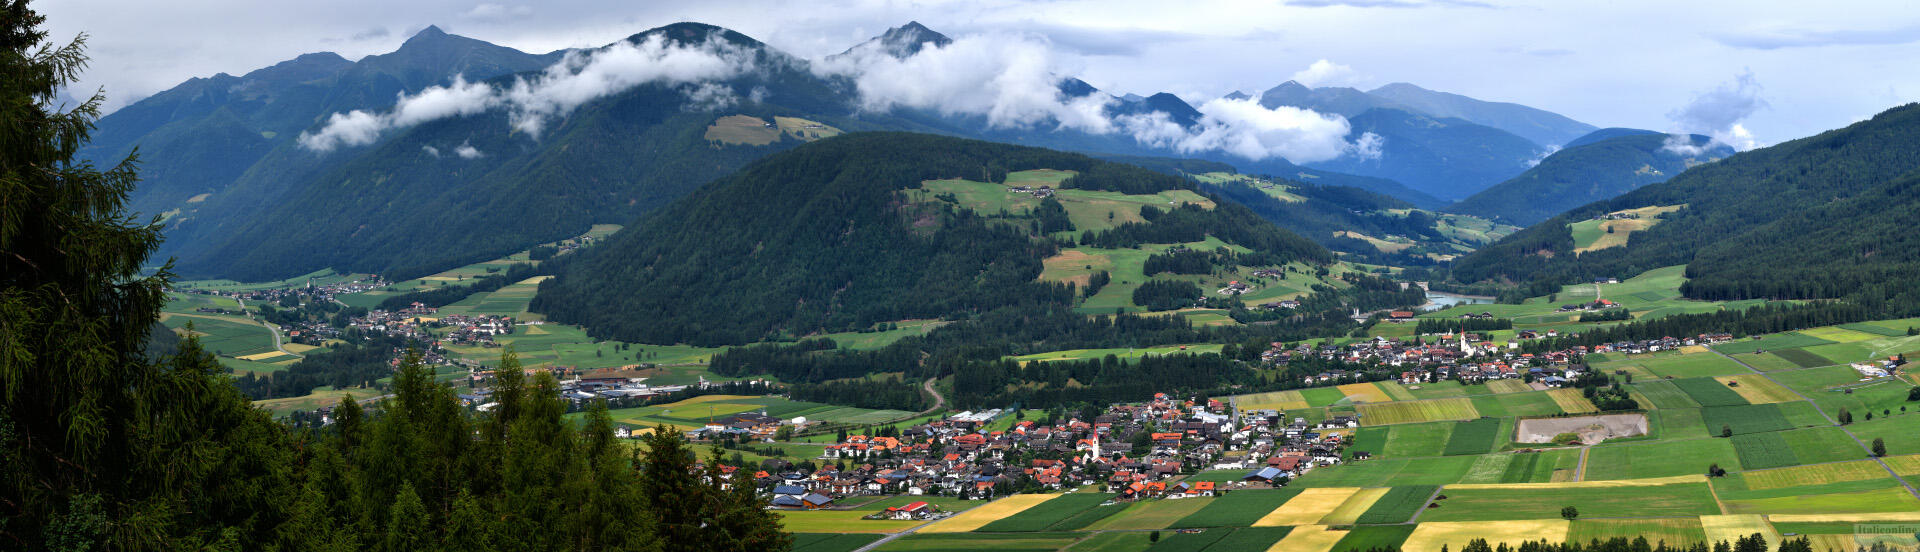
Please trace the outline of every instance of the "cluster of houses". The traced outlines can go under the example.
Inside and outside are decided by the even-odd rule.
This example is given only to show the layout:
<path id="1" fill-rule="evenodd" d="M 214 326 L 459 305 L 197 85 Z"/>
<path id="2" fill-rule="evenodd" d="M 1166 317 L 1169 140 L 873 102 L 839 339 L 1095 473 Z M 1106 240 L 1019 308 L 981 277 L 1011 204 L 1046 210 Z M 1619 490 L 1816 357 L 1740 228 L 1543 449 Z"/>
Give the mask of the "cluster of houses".
<path id="1" fill-rule="evenodd" d="M 265 302 L 276 302 L 288 297 L 305 295 L 315 300 L 326 301 L 334 301 L 336 296 L 365 292 L 386 287 L 391 284 L 377 275 L 368 275 L 356 280 L 317 285 L 309 278 L 304 286 L 270 289 L 265 289 L 226 293 L 210 290 L 184 290 L 189 293 L 197 293 L 221 295 L 246 301 Z"/>
<path id="2" fill-rule="evenodd" d="M 515 318 L 510 316 L 492 315 L 473 316 L 455 314 L 436 319 L 430 326 L 450 328 L 440 340 L 445 343 L 472 344 L 497 347 L 493 340 L 494 336 L 514 333 Z"/>
<path id="3" fill-rule="evenodd" d="M 1383 336 L 1342 346 L 1274 343 L 1262 355 L 1263 362 L 1283 366 L 1296 359 L 1310 356 L 1352 364 L 1376 367 L 1390 376 L 1397 371 L 1400 383 L 1415 383 L 1455 379 L 1468 383 L 1499 379 L 1523 379 L 1546 388 L 1562 387 L 1586 371 L 1581 362 L 1585 355 L 1593 353 L 1613 353 L 1640 354 L 1731 341 L 1733 337 L 1726 333 L 1704 334 L 1687 338 L 1666 338 L 1600 344 L 1592 347 L 1580 346 L 1537 354 L 1520 352 L 1518 340 L 1495 344 L 1482 334 L 1462 332 L 1441 334 L 1429 339 L 1409 340 Z M 1318 385 L 1343 382 L 1363 377 L 1360 372 L 1336 369 L 1303 376 L 1303 385 Z M 1526 330 L 1516 334 L 1522 339 L 1557 336 L 1555 329 L 1542 332 Z"/>
<path id="4" fill-rule="evenodd" d="M 1618 303 L 1605 299 L 1598 299 L 1592 302 L 1561 305 L 1556 312 L 1594 311 L 1621 307 Z"/>
<path id="5" fill-rule="evenodd" d="M 1323 429 L 1358 427 L 1350 416 L 1313 424 L 1298 419 L 1288 422 L 1276 411 L 1233 412 L 1222 400 L 1181 400 L 1158 393 L 1151 402 L 1114 405 L 1091 419 L 1072 418 L 1048 423 L 1025 419 L 1008 425 L 1002 412 L 965 413 L 899 430 L 897 436 L 850 435 L 843 441 L 826 446 L 816 469 L 806 470 L 780 459 L 769 459 L 756 466 L 726 467 L 722 470 L 751 469 L 761 490 L 771 496 L 775 508 L 804 509 L 832 508 L 851 497 L 874 495 L 941 496 L 988 499 L 1010 490 L 1047 491 L 1094 485 L 1118 495 L 1115 500 L 1199 497 L 1235 489 L 1272 487 L 1317 467 L 1342 462 L 1343 438 Z M 942 515 L 938 509 L 915 502 L 877 513 L 875 518 L 922 519 Z M 1182 476 L 1204 470 L 1234 470 L 1229 481 L 1180 481 Z M 715 436 L 713 425 L 689 434 L 703 439 Z"/>
<path id="6" fill-rule="evenodd" d="M 1010 188 L 1013 193 L 1023 193 L 1030 194 L 1037 199 L 1042 199 L 1051 197 L 1055 194 L 1055 190 L 1048 185 L 1043 185 L 1036 188 L 1028 186 L 1023 185 Z"/>
<path id="7" fill-rule="evenodd" d="M 1231 281 L 1224 287 L 1217 290 L 1217 294 L 1231 296 L 1243 294 L 1249 292 L 1251 289 L 1249 285 L 1239 281 Z"/>

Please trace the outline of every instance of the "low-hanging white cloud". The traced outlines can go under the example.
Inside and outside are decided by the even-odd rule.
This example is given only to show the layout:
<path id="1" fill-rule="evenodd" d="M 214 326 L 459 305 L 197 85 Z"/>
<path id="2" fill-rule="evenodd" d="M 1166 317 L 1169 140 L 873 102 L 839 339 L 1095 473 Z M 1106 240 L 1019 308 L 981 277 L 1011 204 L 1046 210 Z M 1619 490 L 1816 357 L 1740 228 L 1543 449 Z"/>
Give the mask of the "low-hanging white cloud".
<path id="1" fill-rule="evenodd" d="M 846 54 L 815 61 L 815 73 L 852 79 L 858 94 L 857 105 L 863 111 L 884 111 L 900 108 L 931 110 L 949 116 L 982 116 L 990 128 L 1029 128 L 1043 126 L 1103 135 L 1122 133 L 1147 146 L 1189 153 L 1219 151 L 1253 160 L 1281 157 L 1297 163 L 1323 161 L 1346 155 L 1378 159 L 1383 141 L 1370 133 L 1350 143 L 1346 140 L 1351 128 L 1345 118 L 1292 107 L 1264 108 L 1252 99 L 1217 99 L 1197 107 L 1203 117 L 1189 129 L 1162 113 L 1114 115 L 1117 100 L 1103 93 L 1073 97 L 1060 90 L 1069 62 L 1045 40 L 1022 36 L 981 35 L 959 37 L 946 46 L 928 45 L 912 56 L 897 57 L 880 48 L 863 45 Z M 1329 62 L 1316 65 L 1330 77 L 1352 70 Z"/>
<path id="2" fill-rule="evenodd" d="M 1341 86 L 1354 86 L 1360 83 L 1361 75 L 1351 67 L 1343 64 L 1335 63 L 1327 59 L 1320 59 L 1311 64 L 1307 68 L 1293 74 L 1290 79 L 1308 87 Z"/>
<path id="3" fill-rule="evenodd" d="M 1111 132 L 1112 124 L 1103 112 L 1112 99 L 1103 95 L 1072 98 L 1060 91 L 1065 62 L 1044 39 L 1017 35 L 974 35 L 961 37 L 944 46 L 927 45 L 915 55 L 899 58 L 872 44 L 862 45 L 844 55 L 817 60 L 812 66 L 817 75 L 849 77 L 858 89 L 858 107 L 865 111 L 887 111 L 895 108 L 928 109 L 950 116 L 963 115 L 984 117 L 991 128 L 1027 128 L 1047 120 L 1062 128 L 1098 133 Z"/>
<path id="4" fill-rule="evenodd" d="M 459 157 L 463 159 L 475 159 L 483 157 L 484 154 L 468 142 L 464 142 L 455 148 L 454 153 Z"/>
<path id="5" fill-rule="evenodd" d="M 518 79 L 504 95 L 506 101 L 513 109 L 513 125 L 518 130 L 537 135 L 548 119 L 567 113 L 585 103 L 645 84 L 658 83 L 674 86 L 728 79 L 753 70 L 753 55 L 730 43 L 714 38 L 693 46 L 670 43 L 656 34 L 637 44 L 622 42 L 590 54 L 571 53 L 534 79 Z"/>
<path id="6" fill-rule="evenodd" d="M 332 114 L 319 130 L 304 133 L 297 139 L 302 146 L 316 152 L 372 144 L 386 131 L 457 116 L 469 116 L 498 108 L 507 109 L 513 129 L 537 137 L 552 118 L 563 116 L 580 105 L 646 84 L 680 85 L 692 104 L 723 107 L 732 104 L 732 92 L 716 82 L 754 70 L 752 54 L 716 38 L 692 45 L 670 42 L 656 34 L 638 43 L 622 41 L 598 50 L 572 52 L 533 78 L 518 78 L 504 89 L 458 77 L 450 85 L 431 87 L 413 95 L 401 95 L 392 109 L 382 113 L 361 110 Z"/>
<path id="7" fill-rule="evenodd" d="M 1713 142 L 1726 145 L 1740 151 L 1750 150 L 1762 145 L 1744 125 L 1744 120 L 1769 104 L 1760 96 L 1762 89 L 1751 71 L 1745 71 L 1734 78 L 1698 95 L 1686 105 L 1669 113 L 1667 118 L 1674 123 L 1676 133 L 1665 144 L 1669 150 L 1687 155 L 1698 155 L 1702 150 L 1684 135 L 1690 133 L 1704 134 L 1712 138 Z"/>
<path id="8" fill-rule="evenodd" d="M 1197 107 L 1203 116 L 1197 127 L 1174 147 L 1183 153 L 1216 150 L 1252 160 L 1280 157 L 1296 163 L 1308 163 L 1333 159 L 1354 152 L 1377 157 L 1380 143 L 1378 136 L 1365 140 L 1361 146 L 1345 141 L 1352 128 L 1344 117 L 1288 106 L 1264 107 L 1252 98 L 1236 100 L 1222 98 L 1209 101 Z"/>

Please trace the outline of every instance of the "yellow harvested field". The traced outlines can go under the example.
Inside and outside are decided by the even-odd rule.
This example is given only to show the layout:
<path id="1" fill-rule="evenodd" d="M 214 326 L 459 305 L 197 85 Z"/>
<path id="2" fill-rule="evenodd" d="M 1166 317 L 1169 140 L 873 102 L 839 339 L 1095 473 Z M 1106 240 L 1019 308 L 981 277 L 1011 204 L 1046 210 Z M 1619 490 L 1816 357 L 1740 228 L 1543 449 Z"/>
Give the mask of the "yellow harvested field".
<path id="1" fill-rule="evenodd" d="M 1503 543 L 1513 547 L 1523 542 L 1544 540 L 1550 543 L 1558 544 L 1565 541 L 1571 523 L 1566 520 L 1526 520 L 1522 521 L 1440 522 L 1420 523 L 1402 545 L 1403 552 L 1438 552 L 1444 547 L 1450 550 L 1459 550 L 1474 539 L 1485 539 L 1491 545 L 1497 547 Z"/>
<path id="2" fill-rule="evenodd" d="M 1337 508 L 1362 489 L 1354 487 L 1324 487 L 1307 489 L 1255 522 L 1252 526 L 1259 527 L 1289 526 L 1314 524 Z"/>
<path id="3" fill-rule="evenodd" d="M 1760 490 L 1886 478 L 1888 473 L 1877 462 L 1870 460 L 1856 461 L 1743 472 L 1741 476 L 1750 490 Z"/>
<path id="4" fill-rule="evenodd" d="M 253 361 L 284 355 L 278 351 L 270 351 L 268 352 L 260 353 L 235 357 L 240 360 Z"/>
<path id="5" fill-rule="evenodd" d="M 1715 378 L 1751 403 L 1756 404 L 1778 403 L 1798 401 L 1802 399 L 1791 390 L 1772 381 L 1765 376 L 1758 374 L 1743 374 L 1745 375 L 1726 376 Z"/>
<path id="6" fill-rule="evenodd" d="M 1056 255 L 1043 260 L 1043 270 L 1040 278 L 1045 281 L 1070 282 L 1081 288 L 1087 287 L 1090 283 L 1091 277 L 1095 271 L 1112 269 L 1112 261 L 1108 256 L 1092 254 L 1075 250 L 1063 250 Z"/>
<path id="7" fill-rule="evenodd" d="M 1718 542 L 1722 541 L 1733 542 L 1739 538 L 1758 533 L 1763 534 L 1769 543 L 1780 543 L 1780 537 L 1771 525 L 1760 515 L 1708 515 L 1699 517 L 1708 542 Z"/>
<path id="8" fill-rule="evenodd" d="M 1268 548 L 1268 552 L 1328 552 L 1343 538 L 1347 535 L 1348 531 L 1332 530 L 1323 525 L 1296 526 L 1285 537 Z"/>
<path id="9" fill-rule="evenodd" d="M 1336 386 L 1350 401 L 1357 403 L 1368 402 L 1388 402 L 1392 401 L 1391 397 L 1383 390 L 1371 383 L 1355 383 Z"/>
<path id="10" fill-rule="evenodd" d="M 1913 522 L 1920 521 L 1920 511 L 1909 511 L 1907 512 L 1893 512 L 1850 514 L 1781 514 L 1769 515 L 1768 519 L 1774 522 L 1851 522 L 1863 523 L 1872 522 Z"/>
<path id="11" fill-rule="evenodd" d="M 1920 454 L 1914 455 L 1890 456 L 1882 459 L 1897 473 L 1902 476 L 1915 475 L 1920 475 Z"/>
<path id="12" fill-rule="evenodd" d="M 1447 398 L 1440 399 L 1413 401 L 1404 401 L 1358 405 L 1357 409 L 1362 424 L 1367 426 L 1452 420 L 1457 421 L 1477 419 L 1481 416 L 1468 398 Z"/>
<path id="13" fill-rule="evenodd" d="M 1343 503 L 1321 519 L 1321 523 L 1329 525 L 1351 525 L 1391 489 L 1384 487 L 1363 489 L 1355 493 Z"/>
<path id="14" fill-rule="evenodd" d="M 1485 382 L 1487 389 L 1497 394 L 1516 393 L 1534 391 L 1529 385 L 1519 380 L 1511 379 L 1496 379 Z"/>
<path id="15" fill-rule="evenodd" d="M 1705 353 L 1709 352 L 1709 350 L 1706 346 L 1698 345 L 1692 345 L 1690 346 L 1682 346 L 1679 350 L 1682 355 Z"/>
<path id="16" fill-rule="evenodd" d="M 1612 480 L 1600 480 L 1536 483 L 1456 484 L 1445 485 L 1446 489 L 1468 490 L 1473 489 L 1495 490 L 1500 489 L 1550 489 L 1635 487 L 1708 482 L 1704 474 L 1690 474 L 1686 475 L 1653 478 Z"/>
<path id="17" fill-rule="evenodd" d="M 967 511 L 919 530 L 918 533 L 957 533 L 974 531 L 992 522 L 1014 515 L 1059 496 L 1054 494 L 1018 494 L 1003 498 Z"/>
<path id="18" fill-rule="evenodd" d="M 1549 396 L 1564 412 L 1576 414 L 1599 412 L 1598 408 L 1582 395 L 1581 390 L 1570 388 L 1560 388 L 1548 391 Z"/>
<path id="19" fill-rule="evenodd" d="M 1240 396 L 1236 401 L 1238 409 L 1245 410 L 1293 410 L 1309 408 L 1309 404 L 1298 390 L 1285 391 L 1262 393 Z"/>
<path id="20" fill-rule="evenodd" d="M 1812 550 L 1819 551 L 1844 551 L 1863 550 L 1853 534 L 1811 534 L 1813 535 L 1802 535 L 1808 539 Z M 1769 543 L 1778 542 L 1769 539 Z"/>
<path id="21" fill-rule="evenodd" d="M 283 348 L 291 353 L 302 354 L 312 350 L 322 348 L 317 346 L 293 343 L 283 344 Z"/>

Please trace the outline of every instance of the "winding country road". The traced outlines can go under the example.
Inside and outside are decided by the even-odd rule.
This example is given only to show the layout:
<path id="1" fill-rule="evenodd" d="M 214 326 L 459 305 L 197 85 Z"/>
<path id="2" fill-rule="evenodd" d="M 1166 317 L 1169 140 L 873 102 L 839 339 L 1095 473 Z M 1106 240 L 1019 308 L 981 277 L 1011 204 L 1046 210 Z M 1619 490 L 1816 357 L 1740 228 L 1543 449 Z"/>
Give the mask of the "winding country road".
<path id="1" fill-rule="evenodd" d="M 945 408 L 945 398 L 934 388 L 938 378 L 929 378 L 924 383 L 923 388 L 927 393 L 933 397 L 935 402 L 930 408 L 915 415 L 915 417 L 927 415 Z"/>

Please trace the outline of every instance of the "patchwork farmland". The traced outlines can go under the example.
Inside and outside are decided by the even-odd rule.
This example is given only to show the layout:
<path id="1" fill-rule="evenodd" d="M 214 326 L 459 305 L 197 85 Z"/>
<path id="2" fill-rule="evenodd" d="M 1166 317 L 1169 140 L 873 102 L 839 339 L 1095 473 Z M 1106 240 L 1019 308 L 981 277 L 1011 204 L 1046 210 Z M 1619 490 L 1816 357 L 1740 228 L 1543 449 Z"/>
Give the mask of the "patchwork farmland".
<path id="1" fill-rule="evenodd" d="M 1515 443 L 1517 419 L 1594 413 L 1599 409 L 1578 389 L 1539 389 L 1511 379 L 1484 384 L 1369 382 L 1240 395 L 1227 401 L 1241 412 L 1268 413 L 1314 421 L 1353 417 L 1359 426 L 1324 429 L 1346 435 L 1345 463 L 1312 469 L 1275 489 L 1239 487 L 1241 470 L 1211 470 L 1171 479 L 1215 482 L 1222 490 L 1204 497 L 1131 499 L 1109 494 L 1017 495 L 900 538 L 882 550 L 956 549 L 961 546 L 1069 547 L 1075 550 L 1292 550 L 1348 552 L 1388 546 L 1411 551 L 1458 550 L 1471 538 L 1511 544 L 1527 541 L 1574 542 L 1643 537 L 1652 543 L 1687 546 L 1759 534 L 1775 545 L 1788 535 L 1807 535 L 1816 545 L 1849 542 L 1836 524 L 1899 522 L 1920 518 L 1920 497 L 1911 486 L 1920 470 L 1920 410 L 1906 400 L 1914 381 L 1901 377 L 1871 378 L 1833 360 L 1837 344 L 1872 350 L 1903 347 L 1904 335 L 1833 327 L 1738 342 L 1743 347 L 1697 348 L 1667 354 L 1606 358 L 1602 365 L 1638 376 L 1622 387 L 1646 412 L 1647 433 L 1585 447 Z M 1735 352 L 1755 343 L 1786 365 L 1755 365 L 1753 351 Z M 1890 456 L 1875 458 L 1869 444 L 1881 438 Z M 1854 418 L 1843 426 L 1836 417 L 1843 408 Z M 1163 531 L 1157 542 L 1141 534 Z"/>

